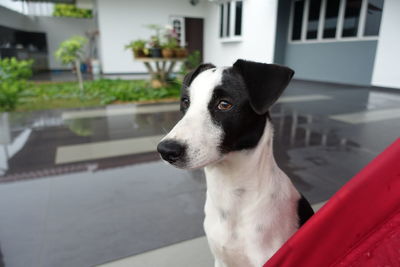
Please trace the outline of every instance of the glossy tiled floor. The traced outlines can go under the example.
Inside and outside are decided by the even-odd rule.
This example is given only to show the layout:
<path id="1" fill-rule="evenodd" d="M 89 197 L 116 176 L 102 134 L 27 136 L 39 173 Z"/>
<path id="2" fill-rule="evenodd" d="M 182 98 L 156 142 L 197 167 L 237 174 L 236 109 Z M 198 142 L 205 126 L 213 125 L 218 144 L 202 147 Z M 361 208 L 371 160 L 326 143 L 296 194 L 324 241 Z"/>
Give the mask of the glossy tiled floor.
<path id="1" fill-rule="evenodd" d="M 202 226 L 205 185 L 202 171 L 189 172 L 175 169 L 162 163 L 155 152 L 156 145 L 161 136 L 171 128 L 180 117 L 176 103 L 140 106 L 130 105 L 118 105 L 92 109 L 47 111 L 31 113 L 0 114 L 0 266 L 92 266 L 139 254 L 187 240 L 194 239 L 194 243 L 185 243 L 185 249 L 205 248 L 195 238 L 203 236 Z M 400 135 L 400 92 L 339 85 L 294 81 L 272 111 L 275 128 L 275 156 L 279 165 L 287 172 L 299 189 L 313 204 L 325 201 L 356 173 L 381 151 Z M 132 261 L 141 267 L 150 254 L 144 254 Z"/>

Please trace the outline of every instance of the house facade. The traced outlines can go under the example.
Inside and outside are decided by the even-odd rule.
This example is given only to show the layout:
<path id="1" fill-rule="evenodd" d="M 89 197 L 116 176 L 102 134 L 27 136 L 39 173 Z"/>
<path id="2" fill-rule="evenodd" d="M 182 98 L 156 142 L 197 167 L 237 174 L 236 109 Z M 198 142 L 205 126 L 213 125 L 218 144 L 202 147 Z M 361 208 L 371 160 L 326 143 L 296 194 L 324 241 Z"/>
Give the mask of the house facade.
<path id="1" fill-rule="evenodd" d="M 230 65 L 238 58 L 269 62 L 273 62 L 276 28 L 278 0 L 213 1 L 203 0 L 169 0 L 165 1 L 155 0 L 138 1 L 124 0 L 111 1 L 105 0 L 97 0 L 95 6 L 100 34 L 100 48 L 103 73 L 127 73 L 144 72 L 146 68 L 139 62 L 135 62 L 132 57 L 131 51 L 123 50 L 123 46 L 133 39 L 150 38 L 151 31 L 144 26 L 150 24 L 173 24 L 174 19 L 181 19 L 182 23 L 192 19 L 201 19 L 203 24 L 202 31 L 192 32 L 186 25 L 182 25 L 183 33 L 201 35 L 204 61 L 211 62 L 217 65 Z"/>
<path id="2" fill-rule="evenodd" d="M 188 46 L 190 50 L 197 49 L 202 51 L 204 62 L 211 62 L 220 66 L 229 66 L 238 58 L 283 64 L 291 67 L 296 71 L 295 78 L 306 80 L 358 85 L 387 87 L 400 89 L 400 73 L 398 65 L 400 61 L 400 16 L 400 1 L 396 0 L 112 0 L 67 0 L 81 6 L 93 8 L 95 16 L 92 20 L 84 20 L 36 17 L 17 14 L 0 7 L 0 25 L 16 25 L 21 29 L 46 32 L 48 36 L 50 70 L 62 68 L 52 57 L 53 52 L 61 40 L 75 34 L 82 34 L 95 28 L 99 29 L 98 52 L 104 74 L 144 73 L 146 70 L 143 64 L 134 60 L 131 51 L 123 49 L 125 45 L 136 39 L 148 39 L 153 33 L 145 26 L 151 24 L 174 25 L 181 35 L 181 44 Z"/>
<path id="3" fill-rule="evenodd" d="M 98 12 L 98 23 L 101 33 L 100 42 L 103 71 L 107 73 L 144 72 L 142 64 L 133 61 L 130 52 L 120 49 L 131 39 L 144 38 L 150 34 L 142 25 L 151 23 L 166 24 L 171 23 L 171 18 L 188 17 L 202 18 L 204 22 L 203 43 L 204 61 L 220 65 L 230 65 L 238 58 L 267 62 L 273 62 L 290 66 L 296 70 L 296 78 L 300 79 L 358 85 L 400 88 L 400 72 L 397 64 L 400 60 L 400 53 L 398 49 L 400 45 L 400 16 L 400 1 L 396 0 L 246 0 L 239 1 L 207 0 L 194 1 L 186 0 L 175 0 L 161 1 L 157 0 L 137 1 L 121 0 L 115 1 L 97 0 L 96 5 Z"/>

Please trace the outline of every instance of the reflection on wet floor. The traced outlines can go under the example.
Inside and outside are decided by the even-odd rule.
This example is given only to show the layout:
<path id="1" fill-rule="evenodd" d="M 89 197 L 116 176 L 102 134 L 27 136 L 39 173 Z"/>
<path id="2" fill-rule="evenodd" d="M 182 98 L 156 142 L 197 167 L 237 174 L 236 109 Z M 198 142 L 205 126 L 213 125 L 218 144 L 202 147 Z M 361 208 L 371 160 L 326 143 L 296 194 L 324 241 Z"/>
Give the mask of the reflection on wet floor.
<path id="1" fill-rule="evenodd" d="M 2 121 L 3 129 L 8 129 L 9 138 L 13 137 L 13 143 L 2 146 L 8 161 L 3 161 L 2 176 L 0 176 L 0 182 L 6 182 L 45 177 L 74 172 L 93 171 L 130 165 L 160 159 L 155 152 L 156 144 L 163 134 L 173 127 L 180 117 L 176 104 L 163 104 L 161 109 L 157 105 L 156 109 L 167 111 L 155 113 L 148 109 L 148 113 L 132 113 L 127 105 L 123 110 L 129 114 L 106 116 L 104 112 L 98 116 L 93 116 L 93 110 L 83 111 L 88 117 L 77 115 L 79 111 L 69 112 L 26 114 L 26 118 L 18 114 L 2 114 Z M 312 187 L 308 181 L 308 174 L 303 179 L 299 174 L 303 168 L 323 168 L 337 163 L 327 162 L 324 156 L 329 154 L 348 153 L 357 149 L 359 145 L 354 141 L 338 135 L 338 129 L 345 127 L 344 123 L 332 121 L 328 118 L 303 113 L 278 103 L 271 112 L 275 129 L 275 152 L 278 163 L 294 180 L 307 196 Z M 340 176 L 347 179 L 356 173 L 342 171 Z M 297 154 L 300 150 L 304 156 L 308 151 L 319 152 L 306 158 Z M 365 154 L 362 162 L 367 162 L 371 157 Z M 339 187 L 331 187 L 330 194 L 335 192 Z M 325 175 L 319 179 L 337 179 Z M 325 193 L 323 197 L 314 197 L 321 200 L 328 198 Z M 78 118 L 72 119 L 70 114 L 75 114 Z M 172 106 L 177 111 L 170 111 Z M 313 165 L 307 167 L 305 163 Z M 25 129 L 21 128 L 25 123 Z M 312 194 L 309 198 L 314 199 Z"/>
<path id="2" fill-rule="evenodd" d="M 62 116 L 67 112 L 57 112 L 53 114 L 49 112 L 41 112 L 30 114 L 1 114 L 2 130 L 7 136 L 2 139 L 9 143 L 3 146 L 3 161 L 0 157 L 1 166 L 0 182 L 12 181 L 65 173 L 90 169 L 95 165 L 98 170 L 104 165 L 109 167 L 113 165 L 119 166 L 141 162 L 145 159 L 156 159 L 154 151 L 157 140 L 151 140 L 148 151 L 141 150 L 142 153 L 138 153 L 137 148 L 133 147 L 125 155 L 119 151 L 115 151 L 114 156 L 107 159 L 93 155 L 93 159 L 99 159 L 99 161 L 90 160 L 90 154 L 88 160 L 82 159 L 79 163 L 71 164 L 57 164 L 69 161 L 65 159 L 57 160 L 57 151 L 68 146 L 95 144 L 101 142 L 128 140 L 133 140 L 150 136 L 162 136 L 179 119 L 180 115 L 177 111 L 172 112 L 168 111 L 155 114 L 150 113 L 140 114 L 132 114 L 116 116 L 105 116 L 86 118 L 69 119 L 63 120 Z M 163 106 L 171 106 L 177 109 L 175 104 L 167 104 Z M 87 153 L 93 153 L 90 148 L 86 148 Z M 75 151 L 79 154 L 83 149 Z M 129 155 L 127 158 L 122 156 Z M 123 158 L 114 158 L 118 156 Z"/>
<path id="3" fill-rule="evenodd" d="M 328 171 L 330 166 L 339 167 L 342 163 L 345 155 L 356 156 L 352 163 L 357 165 L 354 161 L 367 162 L 371 159 L 373 155 L 356 153 L 360 145 L 353 141 L 345 138 L 338 135 L 336 128 L 340 126 L 326 118 L 322 118 L 308 114 L 306 115 L 298 114 L 298 111 L 286 109 L 282 106 L 276 106 L 273 111 L 272 116 L 275 128 L 274 149 L 274 153 L 279 166 L 284 170 L 293 181 L 297 187 L 313 204 L 327 199 L 334 193 L 351 177 L 360 169 L 339 168 L 332 172 Z"/>
<path id="4" fill-rule="evenodd" d="M 202 227 L 205 192 L 204 173 L 200 170 L 192 172 L 175 169 L 161 162 L 155 150 L 159 138 L 171 129 L 181 116 L 176 103 L 155 105 L 113 105 L 102 108 L 0 114 L 0 213 L 3 217 L 0 221 L 0 266 L 90 266 L 137 254 L 174 243 L 204 235 Z M 291 178 L 300 191 L 313 203 L 325 201 L 372 159 L 399 136 L 400 118 L 386 111 L 396 109 L 400 106 L 400 93 L 370 91 L 366 88 L 350 87 L 329 84 L 294 81 L 281 100 L 272 108 L 271 115 L 275 130 L 274 152 L 277 163 Z M 349 117 L 352 121 L 340 120 Z"/>

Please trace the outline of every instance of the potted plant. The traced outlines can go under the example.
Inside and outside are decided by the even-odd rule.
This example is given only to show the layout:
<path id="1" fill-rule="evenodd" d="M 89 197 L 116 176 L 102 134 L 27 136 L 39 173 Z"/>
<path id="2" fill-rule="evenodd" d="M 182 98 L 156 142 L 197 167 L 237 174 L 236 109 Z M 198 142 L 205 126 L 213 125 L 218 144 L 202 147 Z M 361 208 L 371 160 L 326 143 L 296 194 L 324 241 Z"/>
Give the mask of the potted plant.
<path id="1" fill-rule="evenodd" d="M 162 47 L 162 53 L 163 57 L 167 58 L 171 58 L 175 56 L 175 50 L 178 46 L 178 40 L 177 38 L 178 36 L 172 26 L 168 25 L 165 28 L 165 32 L 164 36 L 165 42 Z"/>
<path id="2" fill-rule="evenodd" d="M 188 50 L 186 48 L 182 47 L 179 47 L 175 49 L 175 53 L 176 57 L 180 58 L 184 58 L 188 56 Z"/>
<path id="3" fill-rule="evenodd" d="M 170 39 L 170 40 L 163 44 L 162 47 L 162 56 L 165 58 L 173 58 L 175 55 L 175 50 L 178 46 L 176 39 Z"/>
<path id="4" fill-rule="evenodd" d="M 157 58 L 162 57 L 161 50 L 161 34 L 160 34 L 163 28 L 162 26 L 155 24 L 151 24 L 146 26 L 149 29 L 154 31 L 156 33 L 152 36 L 151 37 L 149 43 L 149 50 L 151 57 Z"/>
<path id="5" fill-rule="evenodd" d="M 149 47 L 150 56 L 154 58 L 160 58 L 162 57 L 161 50 L 161 46 L 159 37 L 155 36 L 151 36 L 149 44 L 150 49 Z"/>
<path id="6" fill-rule="evenodd" d="M 124 49 L 132 49 L 135 58 L 147 57 L 146 56 L 146 50 L 145 45 L 146 47 L 146 41 L 141 39 L 133 41 L 132 41 L 124 47 L 126 48 Z"/>

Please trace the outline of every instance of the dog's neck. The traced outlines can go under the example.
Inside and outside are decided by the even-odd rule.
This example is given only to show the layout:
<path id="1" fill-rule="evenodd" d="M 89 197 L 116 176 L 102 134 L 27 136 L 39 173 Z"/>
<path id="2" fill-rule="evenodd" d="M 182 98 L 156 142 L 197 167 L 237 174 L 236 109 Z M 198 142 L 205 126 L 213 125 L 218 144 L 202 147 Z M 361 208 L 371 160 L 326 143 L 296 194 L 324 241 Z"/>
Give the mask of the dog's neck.
<path id="1" fill-rule="evenodd" d="M 207 191 L 211 198 L 216 200 L 226 194 L 224 198 L 237 195 L 251 195 L 252 202 L 257 196 L 264 197 L 266 191 L 272 193 L 280 191 L 280 187 L 286 182 L 281 180 L 282 173 L 277 165 L 273 156 L 272 144 L 273 136 L 273 130 L 271 122 L 267 121 L 263 134 L 256 147 L 252 149 L 228 153 L 224 159 L 214 164 L 205 167 L 207 183 Z M 286 176 L 282 178 L 285 180 Z"/>
<path id="2" fill-rule="evenodd" d="M 287 176 L 278 167 L 273 156 L 272 142 L 273 138 L 272 124 L 268 120 L 263 134 L 256 147 L 250 150 L 230 153 L 221 161 L 205 168 L 207 184 L 207 195 L 205 207 L 205 217 L 204 226 L 211 245 L 217 248 L 214 252 L 221 259 L 235 266 L 262 266 L 297 229 L 297 204 L 300 196 Z M 224 254 L 228 251 L 231 254 Z M 226 250 L 228 246 L 230 250 Z"/>

